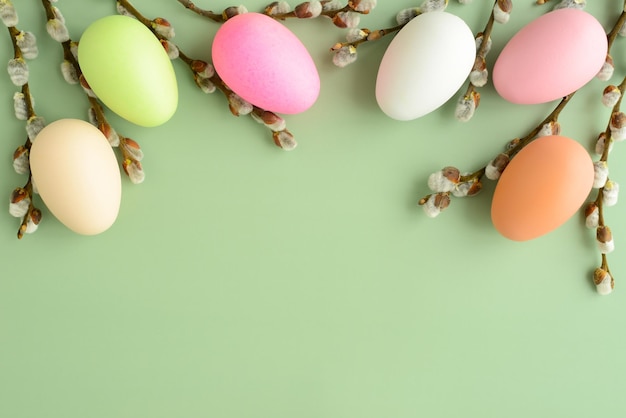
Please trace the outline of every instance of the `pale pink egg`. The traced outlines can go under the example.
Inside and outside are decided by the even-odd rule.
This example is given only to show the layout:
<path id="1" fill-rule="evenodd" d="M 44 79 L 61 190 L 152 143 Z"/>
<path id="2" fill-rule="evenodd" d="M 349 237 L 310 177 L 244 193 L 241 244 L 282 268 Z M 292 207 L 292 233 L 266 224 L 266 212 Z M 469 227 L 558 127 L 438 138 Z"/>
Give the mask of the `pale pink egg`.
<path id="1" fill-rule="evenodd" d="M 224 23 L 215 35 L 212 47 L 212 58 L 216 72 L 233 91 L 247 101 L 257 106 L 277 113 L 292 114 L 303 112 L 312 106 L 317 99 L 320 88 L 320 80 L 315 64 L 307 50 L 298 38 L 282 24 L 267 16 L 259 13 L 245 13 L 231 18 Z"/>
<path id="2" fill-rule="evenodd" d="M 561 136 L 548 136 L 539 138 L 522 149 L 509 163 L 498 182 L 494 193 L 491 210 L 492 221 L 496 229 L 505 237 L 517 241 L 524 241 L 536 238 L 554 230 L 567 221 L 585 202 L 593 185 L 594 177 L 593 161 L 584 147 L 572 139 Z"/>
<path id="3" fill-rule="evenodd" d="M 608 47 L 606 34 L 600 23 L 590 14 L 582 10 L 567 8 L 550 12 L 536 19 L 525 26 L 510 39 L 497 58 L 493 71 L 493 83 L 499 94 L 508 101 L 519 104 L 534 104 L 548 102 L 570 94 L 586 84 L 599 72 L 605 60 Z"/>

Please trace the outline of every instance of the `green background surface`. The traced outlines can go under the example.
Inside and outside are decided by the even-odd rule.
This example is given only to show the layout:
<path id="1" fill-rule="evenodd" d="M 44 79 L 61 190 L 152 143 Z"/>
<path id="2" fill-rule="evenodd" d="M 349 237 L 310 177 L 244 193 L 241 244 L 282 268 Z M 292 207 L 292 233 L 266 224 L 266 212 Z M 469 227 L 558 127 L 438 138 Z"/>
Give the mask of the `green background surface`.
<path id="1" fill-rule="evenodd" d="M 483 101 L 475 118 L 467 124 L 454 120 L 454 99 L 434 113 L 409 123 L 390 120 L 378 109 L 373 95 L 377 66 L 391 38 L 361 47 L 358 62 L 344 69 L 333 67 L 328 47 L 344 38 L 345 31 L 321 19 L 285 22 L 306 44 L 318 67 L 322 84 L 319 100 L 307 113 L 285 117 L 300 146 L 289 153 L 274 146 L 268 131 L 250 119 L 231 117 L 223 96 L 202 94 L 181 61 L 174 62 L 180 90 L 179 110 L 166 125 L 143 129 L 108 113 L 117 131 L 138 141 L 145 152 L 146 181 L 137 187 L 124 178 L 122 207 L 116 224 L 104 234 L 88 238 L 72 233 L 44 210 L 44 220 L 37 233 L 18 241 L 15 236 L 19 221 L 6 212 L 0 220 L 0 418 L 218 417 L 318 418 L 373 417 L 626 417 L 626 259 L 622 243 L 626 233 L 622 205 L 607 209 L 607 221 L 616 236 L 617 250 L 608 258 L 617 284 L 613 295 L 597 296 L 590 276 L 600 260 L 592 232 L 584 227 L 581 214 L 546 236 L 524 243 L 508 241 L 494 230 L 489 214 L 493 183 L 475 198 L 456 199 L 441 217 L 429 220 L 416 203 L 427 191 L 427 175 L 449 164 L 468 172 L 484 165 L 511 138 L 527 134 L 557 103 L 531 106 L 510 105 L 496 95 L 491 84 L 482 89 Z M 60 76 L 61 48 L 44 33 L 45 16 L 38 0 L 13 0 L 20 16 L 20 28 L 37 34 L 41 56 L 31 63 L 31 87 L 38 113 L 49 121 L 65 117 L 86 118 L 87 101 L 80 87 L 67 85 Z M 149 17 L 164 16 L 177 28 L 176 42 L 192 57 L 210 59 L 211 39 L 218 27 L 171 1 L 136 0 L 134 4 Z M 598 103 L 605 82 L 593 80 L 577 94 L 560 118 L 564 133 L 592 149 L 593 138 L 605 127 L 610 111 Z M 1 156 L 0 187 L 7 199 L 13 189 L 26 181 L 11 168 L 11 153 L 24 139 L 24 123 L 13 118 L 13 87 L 5 73 L 0 79 Z M 96 18 L 115 13 L 114 1 L 59 1 L 73 40 Z M 516 0 L 510 23 L 494 27 L 491 60 L 517 30 L 552 7 Z M 492 1 L 477 0 L 465 7 L 452 0 L 447 10 L 463 18 L 475 33 L 485 25 Z M 376 29 L 392 25 L 396 11 L 418 4 L 409 1 L 382 1 L 359 25 Z M 622 8 L 622 0 L 591 2 L 587 9 L 609 30 Z M 626 183 L 626 152 L 617 146 L 610 158 L 611 178 Z M 615 44 L 616 82 L 626 73 L 626 39 L 619 38 Z M 0 58 L 13 57 L 7 32 L 0 39 Z M 197 5 L 219 11 L 231 3 L 198 0 Z M 268 2 L 248 0 L 248 10 L 260 10 Z"/>

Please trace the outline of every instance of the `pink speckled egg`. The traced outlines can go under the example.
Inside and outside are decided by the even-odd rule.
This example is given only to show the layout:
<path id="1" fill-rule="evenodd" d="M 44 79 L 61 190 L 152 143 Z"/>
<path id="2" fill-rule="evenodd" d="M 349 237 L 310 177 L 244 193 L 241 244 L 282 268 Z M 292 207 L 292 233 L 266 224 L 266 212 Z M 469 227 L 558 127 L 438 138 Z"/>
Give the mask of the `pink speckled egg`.
<path id="1" fill-rule="evenodd" d="M 537 139 L 525 147 L 513 158 L 504 171 L 496 186 L 492 202 L 491 215 L 494 226 L 504 237 L 517 241 L 524 241 L 536 238 L 554 230 L 571 218 L 586 200 L 592 188 L 594 180 L 594 168 L 592 159 L 583 146 L 574 140 L 563 136 L 545 136 Z"/>
<path id="2" fill-rule="evenodd" d="M 566 8 L 550 12 L 529 23 L 513 36 L 503 49 L 496 61 L 493 71 L 493 82 L 497 91 L 504 99 L 517 104 L 534 104 L 548 102 L 570 94 L 585 85 L 599 72 L 605 60 L 608 48 L 606 34 L 600 23 L 589 13 L 578 9 Z"/>
<path id="3" fill-rule="evenodd" d="M 319 95 L 320 81 L 316 67 L 308 51 L 298 38 L 282 24 L 267 16 L 259 13 L 245 13 L 233 17 L 226 21 L 216 33 L 212 47 L 212 58 L 216 72 L 233 91 L 247 101 L 261 108 L 278 113 L 293 114 L 303 112 L 312 106 Z"/>

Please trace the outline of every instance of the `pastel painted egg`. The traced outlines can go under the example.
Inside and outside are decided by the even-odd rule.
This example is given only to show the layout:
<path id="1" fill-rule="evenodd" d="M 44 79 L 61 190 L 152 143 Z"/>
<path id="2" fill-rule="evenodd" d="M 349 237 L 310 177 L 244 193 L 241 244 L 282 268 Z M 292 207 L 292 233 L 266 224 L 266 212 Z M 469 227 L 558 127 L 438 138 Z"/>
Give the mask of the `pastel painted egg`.
<path id="1" fill-rule="evenodd" d="M 567 221 L 583 204 L 592 188 L 594 179 L 594 169 L 592 160 L 585 148 L 577 142 L 569 138 L 561 136 L 545 136 L 537 139 L 522 149 L 510 162 L 502 174 L 496 186 L 491 207 L 491 215 L 494 226 L 504 237 L 517 241 L 524 241 L 536 238 L 554 230 Z"/>
<path id="2" fill-rule="evenodd" d="M 604 64 L 608 48 L 607 37 L 602 25 L 589 13 L 578 9 L 566 8 L 550 12 L 529 23 L 513 36 L 505 46 L 496 60 L 493 71 L 493 83 L 498 93 L 506 100 L 518 104 L 534 104 L 547 102 L 561 98 L 577 90 L 594 78 Z"/>
<path id="3" fill-rule="evenodd" d="M 36 136 L 30 151 L 30 163 L 33 180 L 43 201 L 52 214 L 62 223 L 76 233 L 87 235 L 98 234 L 108 229 L 114 222 L 118 215 L 121 198 L 121 176 L 114 153 L 106 138 L 96 127 L 85 121 L 73 119 L 62 119 L 49 124 Z"/>
<path id="4" fill-rule="evenodd" d="M 145 26 L 135 19 L 126 16 L 112 15 L 100 19 L 90 24 L 81 36 L 78 48 L 78 59 L 80 67 L 86 80 L 93 91 L 104 104 L 114 112 L 125 119 L 138 125 L 148 127 L 160 125 L 169 120 L 175 112 L 178 104 L 178 89 L 174 70 L 168 55 L 158 39 Z"/>
<path id="5" fill-rule="evenodd" d="M 381 61 L 377 75 L 375 93 L 378 104 L 382 111 L 390 117 L 397 120 L 413 120 L 434 111 L 450 99 L 466 80 L 474 64 L 476 49 L 473 33 L 462 19 L 446 12 L 429 12 L 417 16 L 401 29 L 389 45 Z"/>
<path id="6" fill-rule="evenodd" d="M 320 80 L 315 64 L 304 45 L 292 32 L 280 23 L 265 15 L 258 13 L 244 13 L 228 19 L 216 33 L 212 47 L 212 59 L 216 72 L 233 91 L 247 101 L 261 108 L 278 113 L 293 114 L 303 112 L 312 106 L 317 99 L 320 89 Z"/>

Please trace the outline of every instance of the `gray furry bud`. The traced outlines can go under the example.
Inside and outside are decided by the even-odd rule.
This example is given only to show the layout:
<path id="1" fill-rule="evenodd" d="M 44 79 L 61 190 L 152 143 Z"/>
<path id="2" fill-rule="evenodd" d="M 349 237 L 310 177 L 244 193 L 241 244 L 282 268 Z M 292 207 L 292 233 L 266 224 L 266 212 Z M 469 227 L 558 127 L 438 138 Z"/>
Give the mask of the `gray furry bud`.
<path id="1" fill-rule="evenodd" d="M 26 130 L 29 138 L 32 143 L 35 139 L 39 133 L 45 126 L 45 121 L 42 117 L 34 115 L 36 116 L 31 116 L 28 120 L 26 124 Z"/>
<path id="2" fill-rule="evenodd" d="M 7 71 L 12 82 L 16 86 L 20 87 L 28 83 L 29 75 L 29 69 L 27 64 L 25 60 L 21 58 L 13 58 L 9 60 L 7 67 Z"/>
<path id="3" fill-rule="evenodd" d="M 10 0 L 0 0 L 0 18 L 4 24 L 8 27 L 15 27 L 18 23 L 18 17 L 15 8 Z"/>
<path id="4" fill-rule="evenodd" d="M 334 50 L 333 60 L 333 64 L 341 68 L 345 67 L 355 62 L 358 56 L 356 47 L 352 45 L 346 45 L 348 46 L 343 46 L 338 49 Z"/>
<path id="5" fill-rule="evenodd" d="M 38 53 L 38 49 L 35 35 L 30 32 L 21 31 L 16 37 L 16 44 L 20 49 L 24 58 L 29 59 L 33 59 L 37 57 Z"/>
<path id="6" fill-rule="evenodd" d="M 20 120 L 27 120 L 29 115 L 28 106 L 24 94 L 20 92 L 16 92 L 13 97 L 14 101 L 14 110 L 16 118 Z"/>

